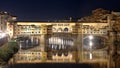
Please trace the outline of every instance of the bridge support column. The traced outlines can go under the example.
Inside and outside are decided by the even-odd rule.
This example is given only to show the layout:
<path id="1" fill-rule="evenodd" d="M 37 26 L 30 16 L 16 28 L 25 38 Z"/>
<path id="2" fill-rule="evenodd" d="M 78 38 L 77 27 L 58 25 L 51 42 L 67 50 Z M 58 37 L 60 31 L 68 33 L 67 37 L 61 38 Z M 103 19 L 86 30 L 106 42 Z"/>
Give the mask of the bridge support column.
<path id="1" fill-rule="evenodd" d="M 76 33 L 74 36 L 73 34 L 74 45 L 73 58 L 77 64 L 78 62 L 79 64 L 79 58 L 78 55 L 79 57 L 78 51 L 79 51 L 77 38 L 78 36 Z"/>
<path id="2" fill-rule="evenodd" d="M 42 34 L 40 37 L 40 47 L 42 52 L 46 51 L 45 50 L 45 44 L 46 46 L 45 41 L 46 37 L 45 39 L 45 34 Z"/>
<path id="3" fill-rule="evenodd" d="M 83 56 L 82 54 L 83 50 L 82 52 L 83 48 L 82 45 L 83 41 L 81 40 L 83 40 L 81 34 L 78 34 L 77 38 L 76 42 L 77 40 L 77 44 L 78 54 L 79 62 L 82 62 L 83 58 L 82 59 Z"/>
<path id="4" fill-rule="evenodd" d="M 116 61 L 115 63 L 114 59 L 118 59 L 113 56 L 114 55 L 116 51 L 116 47 L 114 43 L 114 42 L 116 39 L 114 33 L 115 32 L 110 32 L 110 38 L 109 42 L 110 40 L 109 51 L 109 67 L 112 68 L 116 68 L 116 65 L 115 67 Z"/>

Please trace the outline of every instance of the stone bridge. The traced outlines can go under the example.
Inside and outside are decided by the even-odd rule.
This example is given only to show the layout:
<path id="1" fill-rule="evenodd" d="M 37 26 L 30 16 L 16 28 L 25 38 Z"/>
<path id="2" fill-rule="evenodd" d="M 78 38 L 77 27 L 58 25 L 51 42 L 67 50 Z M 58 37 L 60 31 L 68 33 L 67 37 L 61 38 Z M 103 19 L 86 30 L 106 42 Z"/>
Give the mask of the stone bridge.
<path id="1" fill-rule="evenodd" d="M 88 49 L 89 50 L 84 50 L 84 43 L 83 43 L 85 38 L 88 38 L 89 36 L 87 33 L 86 35 L 80 34 L 64 33 L 54 33 L 50 34 L 45 34 L 37 35 L 33 35 L 30 37 L 38 38 L 40 39 L 40 43 L 39 46 L 34 47 L 30 49 L 24 50 L 19 51 L 14 57 L 15 59 L 16 64 L 17 62 L 22 63 L 33 63 L 50 62 L 75 62 L 73 63 L 78 62 L 88 62 L 92 60 L 92 61 L 96 60 L 94 61 L 107 60 L 105 61 L 109 60 L 107 59 L 108 57 L 106 49 L 103 48 L 101 51 L 101 49 L 92 51 Z M 92 35 L 94 36 L 98 36 L 104 38 L 108 39 L 107 38 L 107 36 L 97 35 Z"/>

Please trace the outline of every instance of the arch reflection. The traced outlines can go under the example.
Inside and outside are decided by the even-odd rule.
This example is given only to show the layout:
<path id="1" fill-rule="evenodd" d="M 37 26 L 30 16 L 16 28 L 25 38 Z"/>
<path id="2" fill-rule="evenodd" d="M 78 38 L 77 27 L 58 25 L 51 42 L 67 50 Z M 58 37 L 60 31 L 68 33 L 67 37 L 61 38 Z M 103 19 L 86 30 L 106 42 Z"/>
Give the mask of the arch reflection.
<path id="1" fill-rule="evenodd" d="M 89 50 L 90 48 L 90 44 L 92 41 L 92 49 L 95 50 L 104 48 L 106 46 L 105 43 L 105 42 L 107 39 L 103 37 L 99 36 L 93 36 L 94 38 L 93 39 L 89 39 L 89 36 L 85 36 L 85 38 L 83 40 L 83 44 L 84 50 Z"/>

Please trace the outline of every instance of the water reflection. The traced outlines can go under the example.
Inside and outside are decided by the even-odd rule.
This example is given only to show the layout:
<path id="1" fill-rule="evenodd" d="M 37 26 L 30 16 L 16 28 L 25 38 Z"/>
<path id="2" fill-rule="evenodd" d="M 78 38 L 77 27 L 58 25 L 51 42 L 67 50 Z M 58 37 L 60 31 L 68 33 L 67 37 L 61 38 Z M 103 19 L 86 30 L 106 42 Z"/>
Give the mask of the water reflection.
<path id="1" fill-rule="evenodd" d="M 57 50 L 66 49 L 73 46 L 74 44 L 73 40 L 69 38 L 65 37 L 66 38 L 62 37 L 52 37 L 48 39 L 48 47 L 54 50 Z"/>
<path id="2" fill-rule="evenodd" d="M 20 49 L 26 49 L 37 46 L 40 44 L 40 39 L 35 37 L 18 37 L 17 39 L 19 43 Z"/>
<path id="3" fill-rule="evenodd" d="M 92 47 L 91 47 L 93 50 L 100 49 L 104 48 L 106 46 L 105 42 L 107 39 L 103 37 L 98 36 L 94 36 L 94 39 L 91 39 L 90 41 L 89 36 L 86 36 L 83 40 L 84 49 L 87 50 L 91 49 L 90 48 L 90 42 L 92 42 Z"/>
<path id="4" fill-rule="evenodd" d="M 35 63 L 31 64 L 25 63 L 24 64 L 20 64 L 10 65 L 9 68 L 67 68 L 65 67 L 70 68 L 92 68 L 92 66 L 88 64 L 82 63 L 82 64 L 68 63 Z"/>

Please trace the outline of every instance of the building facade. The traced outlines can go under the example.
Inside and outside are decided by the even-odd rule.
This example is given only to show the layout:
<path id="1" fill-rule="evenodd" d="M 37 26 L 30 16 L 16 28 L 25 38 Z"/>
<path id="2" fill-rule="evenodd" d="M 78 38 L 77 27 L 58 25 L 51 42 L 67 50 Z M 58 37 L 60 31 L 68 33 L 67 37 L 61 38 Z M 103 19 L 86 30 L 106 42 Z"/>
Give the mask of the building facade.
<path id="1" fill-rule="evenodd" d="M 110 28 L 109 22 L 90 22 L 92 23 L 84 22 L 31 22 L 25 21 L 23 22 L 15 22 L 14 25 L 12 24 L 7 26 L 9 27 L 14 26 L 12 27 L 11 32 L 14 34 L 11 34 L 12 39 L 13 38 L 28 37 L 33 41 L 33 38 L 39 39 L 39 46 L 38 44 L 38 46 L 33 48 L 34 49 L 29 49 L 25 50 L 21 48 L 22 44 L 20 44 L 20 47 L 21 49 L 19 51 L 17 55 L 16 53 L 16 62 L 21 63 L 23 62 L 23 60 L 27 62 L 31 62 L 32 64 L 31 59 L 34 63 L 33 59 L 36 62 L 42 62 L 44 61 L 41 61 L 43 58 L 40 60 L 38 57 L 38 61 L 37 60 L 37 58 L 35 59 L 32 58 L 36 58 L 32 56 L 38 56 L 38 52 L 41 57 L 44 53 L 47 53 L 43 56 L 46 56 L 44 62 L 90 62 L 88 61 L 94 60 L 92 61 L 99 60 L 97 61 L 105 60 L 106 63 L 108 59 L 107 48 L 108 50 L 108 45 L 106 41 L 108 40 L 108 31 Z M 27 55 L 31 56 L 31 58 L 28 58 Z M 38 40 L 34 40 L 37 41 L 38 41 Z"/>
<path id="2" fill-rule="evenodd" d="M 15 20 L 16 22 L 16 17 L 11 15 L 8 13 L 4 11 L 0 11 L 0 46 L 1 46 L 5 43 L 7 42 L 10 37 L 10 36 L 9 32 L 10 34 L 9 30 L 10 31 L 8 27 L 8 23 L 11 24 L 9 23 L 14 23 Z M 12 28 L 11 27 L 11 29 L 12 29 Z"/>
<path id="3" fill-rule="evenodd" d="M 120 13 L 118 12 L 113 12 L 110 14 L 105 15 L 104 19 L 102 19 L 96 22 L 74 22 L 70 21 L 54 22 L 50 22 L 22 21 L 16 21 L 16 17 L 14 16 L 8 15 L 7 12 L 1 12 L 0 19 L 0 32 L 2 32 L 1 35 L 1 37 L 3 32 L 9 33 L 8 34 L 11 39 L 14 38 L 18 40 L 19 46 L 20 48 L 18 52 L 14 57 L 16 63 L 31 63 L 50 62 L 60 62 L 64 63 L 67 62 L 75 63 L 86 62 L 102 62 L 108 63 L 108 68 L 115 65 L 113 58 L 114 58 L 113 55 L 116 54 L 120 54 L 119 50 L 120 48 L 120 46 L 116 46 L 120 41 L 120 28 L 119 30 L 120 22 Z M 117 44 L 114 43 L 118 42 L 117 43 Z M 107 16 L 107 20 L 106 18 Z"/>

